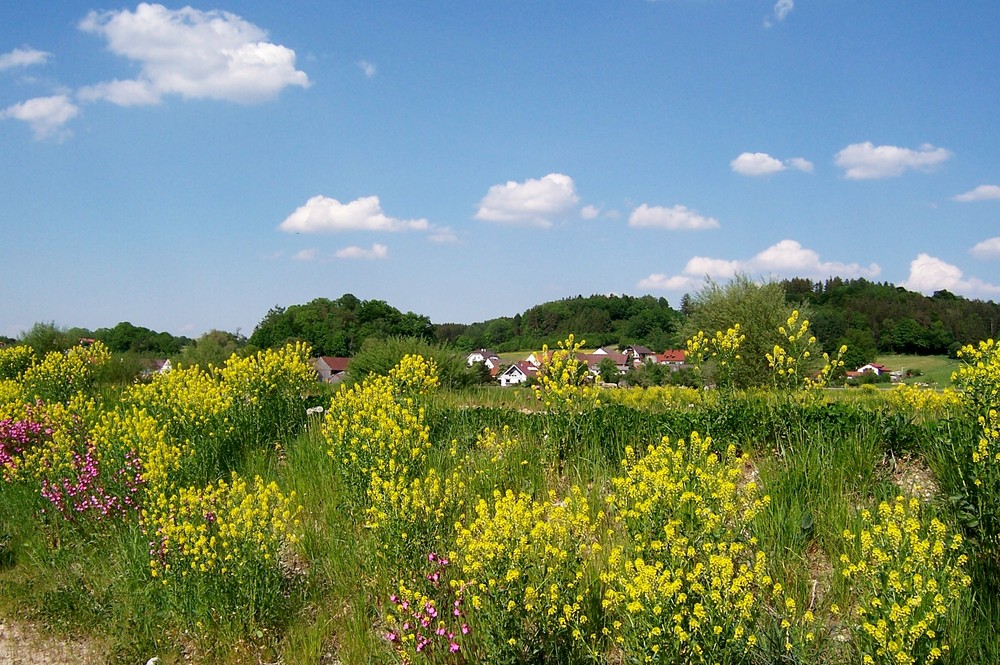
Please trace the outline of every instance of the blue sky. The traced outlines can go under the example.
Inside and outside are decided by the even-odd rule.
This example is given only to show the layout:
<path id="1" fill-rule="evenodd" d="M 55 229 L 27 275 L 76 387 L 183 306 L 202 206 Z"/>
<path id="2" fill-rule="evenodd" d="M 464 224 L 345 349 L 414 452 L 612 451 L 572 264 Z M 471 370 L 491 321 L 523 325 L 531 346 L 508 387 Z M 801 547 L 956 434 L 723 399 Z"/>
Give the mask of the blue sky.
<path id="1" fill-rule="evenodd" d="M 0 334 L 15 336 L 39 320 L 98 329 L 122 321 L 192 337 L 214 328 L 249 334 L 270 308 L 349 293 L 427 315 L 435 322 L 471 322 L 517 313 L 535 304 L 578 294 L 654 294 L 676 304 L 707 277 L 866 277 L 929 293 L 942 288 L 972 298 L 1000 300 L 1000 4 L 993 0 L 959 2 L 758 0 L 446 1 L 200 2 L 189 5 L 107 5 L 55 1 L 0 4 Z"/>

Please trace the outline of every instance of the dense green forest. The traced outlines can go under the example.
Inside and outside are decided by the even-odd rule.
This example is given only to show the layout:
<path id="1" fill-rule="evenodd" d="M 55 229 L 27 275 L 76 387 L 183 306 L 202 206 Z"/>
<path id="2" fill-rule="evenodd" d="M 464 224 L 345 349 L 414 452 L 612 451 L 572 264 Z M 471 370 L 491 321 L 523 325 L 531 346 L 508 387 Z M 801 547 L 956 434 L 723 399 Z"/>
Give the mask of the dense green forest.
<path id="1" fill-rule="evenodd" d="M 491 348 L 500 352 L 538 348 L 545 344 L 553 345 L 571 333 L 587 341 L 588 346 L 639 344 L 661 351 L 679 343 L 678 334 L 684 315 L 671 307 L 665 298 L 593 295 L 588 297 L 578 296 L 535 306 L 512 317 L 503 317 L 469 325 L 455 324 L 440 324 L 435 326 L 435 336 L 438 341 L 452 344 L 458 349 L 471 351 L 476 348 Z"/>
<path id="2" fill-rule="evenodd" d="M 428 317 L 409 312 L 403 313 L 381 300 L 362 301 L 351 294 L 346 294 L 336 300 L 317 298 L 306 304 L 272 308 L 254 330 L 249 339 L 249 345 L 255 348 L 276 348 L 290 341 L 303 340 L 310 343 L 316 355 L 343 357 L 354 355 L 368 337 L 410 337 L 428 340 L 433 339 L 434 328 Z"/>
<path id="3" fill-rule="evenodd" d="M 875 283 L 864 279 L 844 280 L 840 278 L 832 278 L 822 282 L 796 278 L 782 282 L 788 302 L 804 302 L 811 311 L 812 330 L 827 351 L 833 351 L 842 343 L 873 355 L 880 352 L 924 355 L 953 354 L 961 345 L 996 337 L 1000 326 L 1000 305 L 992 301 L 970 300 L 942 290 L 929 297 L 886 283 Z"/>

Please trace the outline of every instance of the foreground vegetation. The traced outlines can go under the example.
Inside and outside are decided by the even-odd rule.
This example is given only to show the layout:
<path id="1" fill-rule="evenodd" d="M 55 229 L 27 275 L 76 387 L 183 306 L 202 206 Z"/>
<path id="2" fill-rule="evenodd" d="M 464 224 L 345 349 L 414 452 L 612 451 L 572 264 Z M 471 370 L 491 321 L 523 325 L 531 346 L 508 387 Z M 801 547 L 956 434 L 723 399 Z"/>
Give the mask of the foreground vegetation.
<path id="1" fill-rule="evenodd" d="M 1000 617 L 997 575 L 1000 564 L 1000 347 L 991 341 L 964 349 L 955 389 L 824 390 L 840 361 L 827 355 L 816 372 L 806 370 L 814 341 L 798 314 L 781 323 L 786 344 L 768 350 L 769 387 L 738 388 L 745 338 L 738 327 L 693 337 L 688 345 L 716 389 L 595 390 L 576 361 L 572 337 L 553 350 L 533 390 L 442 387 L 436 365 L 415 354 L 332 395 L 315 384 L 302 344 L 231 359 L 220 367 L 180 369 L 135 385 L 111 387 L 97 380 L 110 355 L 101 343 L 38 356 L 25 346 L 0 349 L 0 617 L 103 642 L 112 662 L 160 662 L 419 663 L 859 663 L 1000 662 L 993 629 Z"/>

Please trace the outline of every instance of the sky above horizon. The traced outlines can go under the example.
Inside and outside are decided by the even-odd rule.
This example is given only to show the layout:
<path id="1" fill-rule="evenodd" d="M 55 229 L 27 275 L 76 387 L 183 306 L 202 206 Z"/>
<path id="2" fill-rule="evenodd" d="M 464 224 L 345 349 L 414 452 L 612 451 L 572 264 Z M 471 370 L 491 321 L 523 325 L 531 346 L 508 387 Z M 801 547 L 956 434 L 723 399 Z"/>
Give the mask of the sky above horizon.
<path id="1" fill-rule="evenodd" d="M 742 272 L 756 279 L 862 277 L 929 294 L 942 288 L 970 298 L 1000 301 L 1000 8 L 995 0 L 960 2 L 757 0 L 653 0 L 294 2 L 226 1 L 108 6 L 57 0 L 0 5 L 0 335 L 15 336 L 40 321 L 96 329 L 122 322 L 194 337 L 214 328 L 249 335 L 270 308 L 351 294 L 429 316 L 436 323 L 468 323 L 515 314 L 540 303 L 580 294 L 653 294 L 678 307 L 682 295 Z"/>

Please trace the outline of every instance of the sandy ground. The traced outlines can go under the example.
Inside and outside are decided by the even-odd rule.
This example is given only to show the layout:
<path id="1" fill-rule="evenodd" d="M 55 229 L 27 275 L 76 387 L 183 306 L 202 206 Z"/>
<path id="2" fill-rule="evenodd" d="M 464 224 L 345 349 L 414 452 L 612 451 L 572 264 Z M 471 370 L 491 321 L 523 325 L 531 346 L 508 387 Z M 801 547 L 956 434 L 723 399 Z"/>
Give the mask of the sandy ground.
<path id="1" fill-rule="evenodd" d="M 29 625 L 17 624 L 0 618 L 0 665 L 40 665 L 44 664 L 61 665 L 98 665 L 105 662 L 104 654 L 95 646 L 82 641 L 56 639 L 42 636 Z"/>

